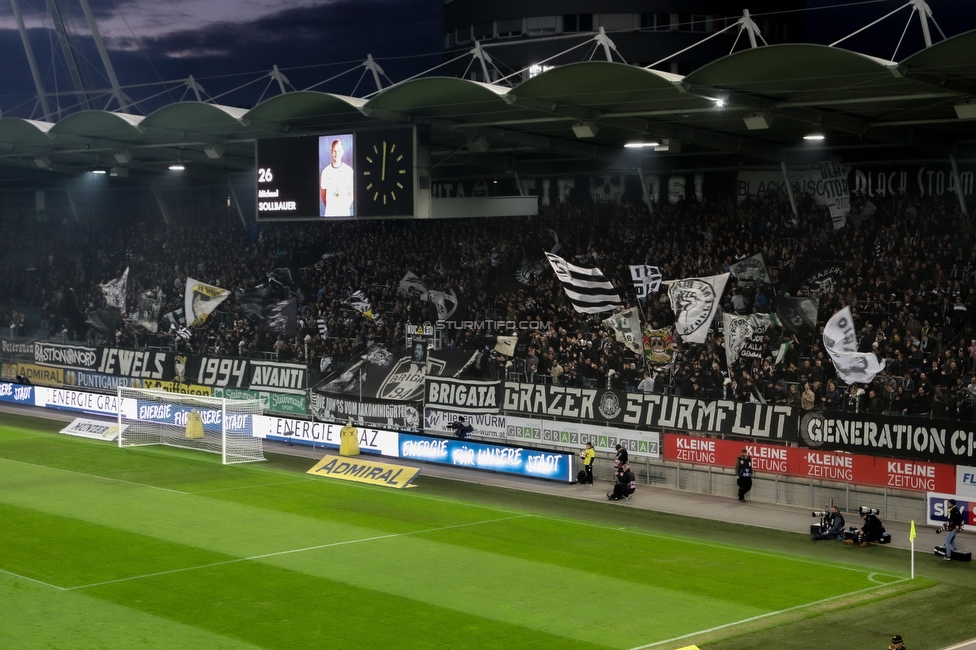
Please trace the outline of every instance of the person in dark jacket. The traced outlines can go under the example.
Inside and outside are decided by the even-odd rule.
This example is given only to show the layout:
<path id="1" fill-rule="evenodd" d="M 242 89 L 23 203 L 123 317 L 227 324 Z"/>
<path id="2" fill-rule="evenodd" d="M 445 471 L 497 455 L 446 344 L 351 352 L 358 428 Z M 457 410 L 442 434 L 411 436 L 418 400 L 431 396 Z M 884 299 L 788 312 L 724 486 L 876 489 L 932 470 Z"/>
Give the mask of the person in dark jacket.
<path id="1" fill-rule="evenodd" d="M 838 506 L 831 506 L 828 513 L 824 521 L 825 526 L 821 527 L 819 534 L 814 536 L 812 540 L 816 541 L 839 538 L 843 533 L 846 522 L 843 516 L 839 511 Z"/>
<path id="2" fill-rule="evenodd" d="M 607 494 L 608 500 L 621 500 L 630 499 L 633 494 L 636 490 L 636 478 L 628 463 L 624 463 L 621 467 L 621 471 L 617 475 L 617 479 L 612 493 Z"/>
<path id="3" fill-rule="evenodd" d="M 876 542 L 880 540 L 885 530 L 883 525 L 878 517 L 874 514 L 870 512 L 866 512 L 862 510 L 860 516 L 862 520 L 862 526 L 857 532 L 856 539 L 845 539 L 844 544 L 857 544 L 861 547 L 867 547 L 870 542 Z"/>
<path id="4" fill-rule="evenodd" d="M 737 477 L 738 493 L 738 499 L 741 503 L 745 501 L 745 495 L 751 490 L 752 484 L 752 475 L 753 473 L 751 457 L 747 449 L 744 448 L 736 461 L 736 467 L 735 469 Z"/>

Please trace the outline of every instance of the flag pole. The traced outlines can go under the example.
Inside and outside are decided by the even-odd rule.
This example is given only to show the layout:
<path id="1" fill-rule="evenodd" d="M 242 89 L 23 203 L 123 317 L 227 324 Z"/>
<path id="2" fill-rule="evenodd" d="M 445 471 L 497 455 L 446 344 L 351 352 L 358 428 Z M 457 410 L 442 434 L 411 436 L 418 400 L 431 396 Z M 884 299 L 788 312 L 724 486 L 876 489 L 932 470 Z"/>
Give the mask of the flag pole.
<path id="1" fill-rule="evenodd" d="M 914 580 L 914 568 L 915 564 L 914 560 L 915 550 L 915 542 L 916 532 L 915 523 L 913 519 L 911 522 L 910 534 L 909 535 L 911 546 L 911 579 Z"/>

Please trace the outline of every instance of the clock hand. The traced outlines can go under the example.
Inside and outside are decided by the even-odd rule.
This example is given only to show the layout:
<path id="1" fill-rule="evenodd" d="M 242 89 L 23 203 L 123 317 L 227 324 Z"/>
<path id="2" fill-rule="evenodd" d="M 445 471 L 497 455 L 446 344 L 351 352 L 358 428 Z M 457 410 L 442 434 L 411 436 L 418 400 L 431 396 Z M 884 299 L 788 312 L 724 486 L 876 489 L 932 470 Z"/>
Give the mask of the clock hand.
<path id="1" fill-rule="evenodd" d="M 386 162 L 387 146 L 386 140 L 383 143 L 383 153 L 381 173 L 381 181 L 385 181 Z"/>

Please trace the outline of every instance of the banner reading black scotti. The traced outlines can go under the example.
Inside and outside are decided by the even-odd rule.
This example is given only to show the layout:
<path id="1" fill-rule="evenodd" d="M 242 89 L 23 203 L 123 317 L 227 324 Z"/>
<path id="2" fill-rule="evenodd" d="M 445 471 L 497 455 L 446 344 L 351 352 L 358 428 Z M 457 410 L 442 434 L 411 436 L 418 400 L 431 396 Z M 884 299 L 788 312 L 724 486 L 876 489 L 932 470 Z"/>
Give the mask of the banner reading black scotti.
<path id="1" fill-rule="evenodd" d="M 329 395 L 312 391 L 310 402 L 310 410 L 316 421 L 345 422 L 351 420 L 358 424 L 363 424 L 373 427 L 415 431 L 420 431 L 420 403 L 387 401 L 366 398 L 360 399 L 349 396 Z"/>
<path id="2" fill-rule="evenodd" d="M 500 406 L 501 381 L 483 381 L 455 379 L 444 377 L 427 377 L 425 384 L 425 394 L 424 401 L 426 407 L 437 407 L 460 413 L 498 414 Z"/>
<path id="3" fill-rule="evenodd" d="M 874 416 L 836 412 L 807 412 L 800 421 L 800 440 L 801 447 L 917 460 L 958 465 L 971 465 L 976 457 L 976 423 L 904 417 Z"/>
<path id="4" fill-rule="evenodd" d="M 741 437 L 796 441 L 800 410 L 788 406 L 756 404 L 727 401 L 709 401 L 658 394 L 628 393 L 609 390 L 505 382 L 502 410 L 509 414 L 550 419 L 619 424 L 658 430 L 683 430 Z"/>

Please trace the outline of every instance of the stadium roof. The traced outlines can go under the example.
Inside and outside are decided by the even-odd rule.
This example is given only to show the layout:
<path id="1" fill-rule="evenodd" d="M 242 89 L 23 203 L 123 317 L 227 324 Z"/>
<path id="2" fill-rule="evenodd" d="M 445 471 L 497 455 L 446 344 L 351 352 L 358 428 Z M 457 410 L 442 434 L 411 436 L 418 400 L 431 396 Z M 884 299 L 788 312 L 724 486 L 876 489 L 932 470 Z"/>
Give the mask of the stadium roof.
<path id="1" fill-rule="evenodd" d="M 422 77 L 395 84 L 365 99 L 311 91 L 290 92 L 267 100 L 249 110 L 200 102 L 177 102 L 144 116 L 105 111 L 86 111 L 70 115 L 56 123 L 0 117 L 0 165 L 74 173 L 99 168 L 126 168 L 136 175 L 159 173 L 177 161 L 201 173 L 252 170 L 255 139 L 305 133 L 333 133 L 396 123 L 429 124 L 432 168 L 435 178 L 481 177 L 511 171 L 529 174 L 586 173 L 617 167 L 673 166 L 678 155 L 684 168 L 729 166 L 730 154 L 740 164 L 803 163 L 829 155 L 849 158 L 974 158 L 976 151 L 976 30 L 937 43 L 897 63 L 834 47 L 806 44 L 772 45 L 741 51 L 717 60 L 684 77 L 616 62 L 587 61 L 552 68 L 512 87 L 444 77 Z M 670 150 L 632 152 L 623 145 L 640 141 L 668 144 Z M 826 136 L 815 151 L 802 137 L 816 132 Z"/>

